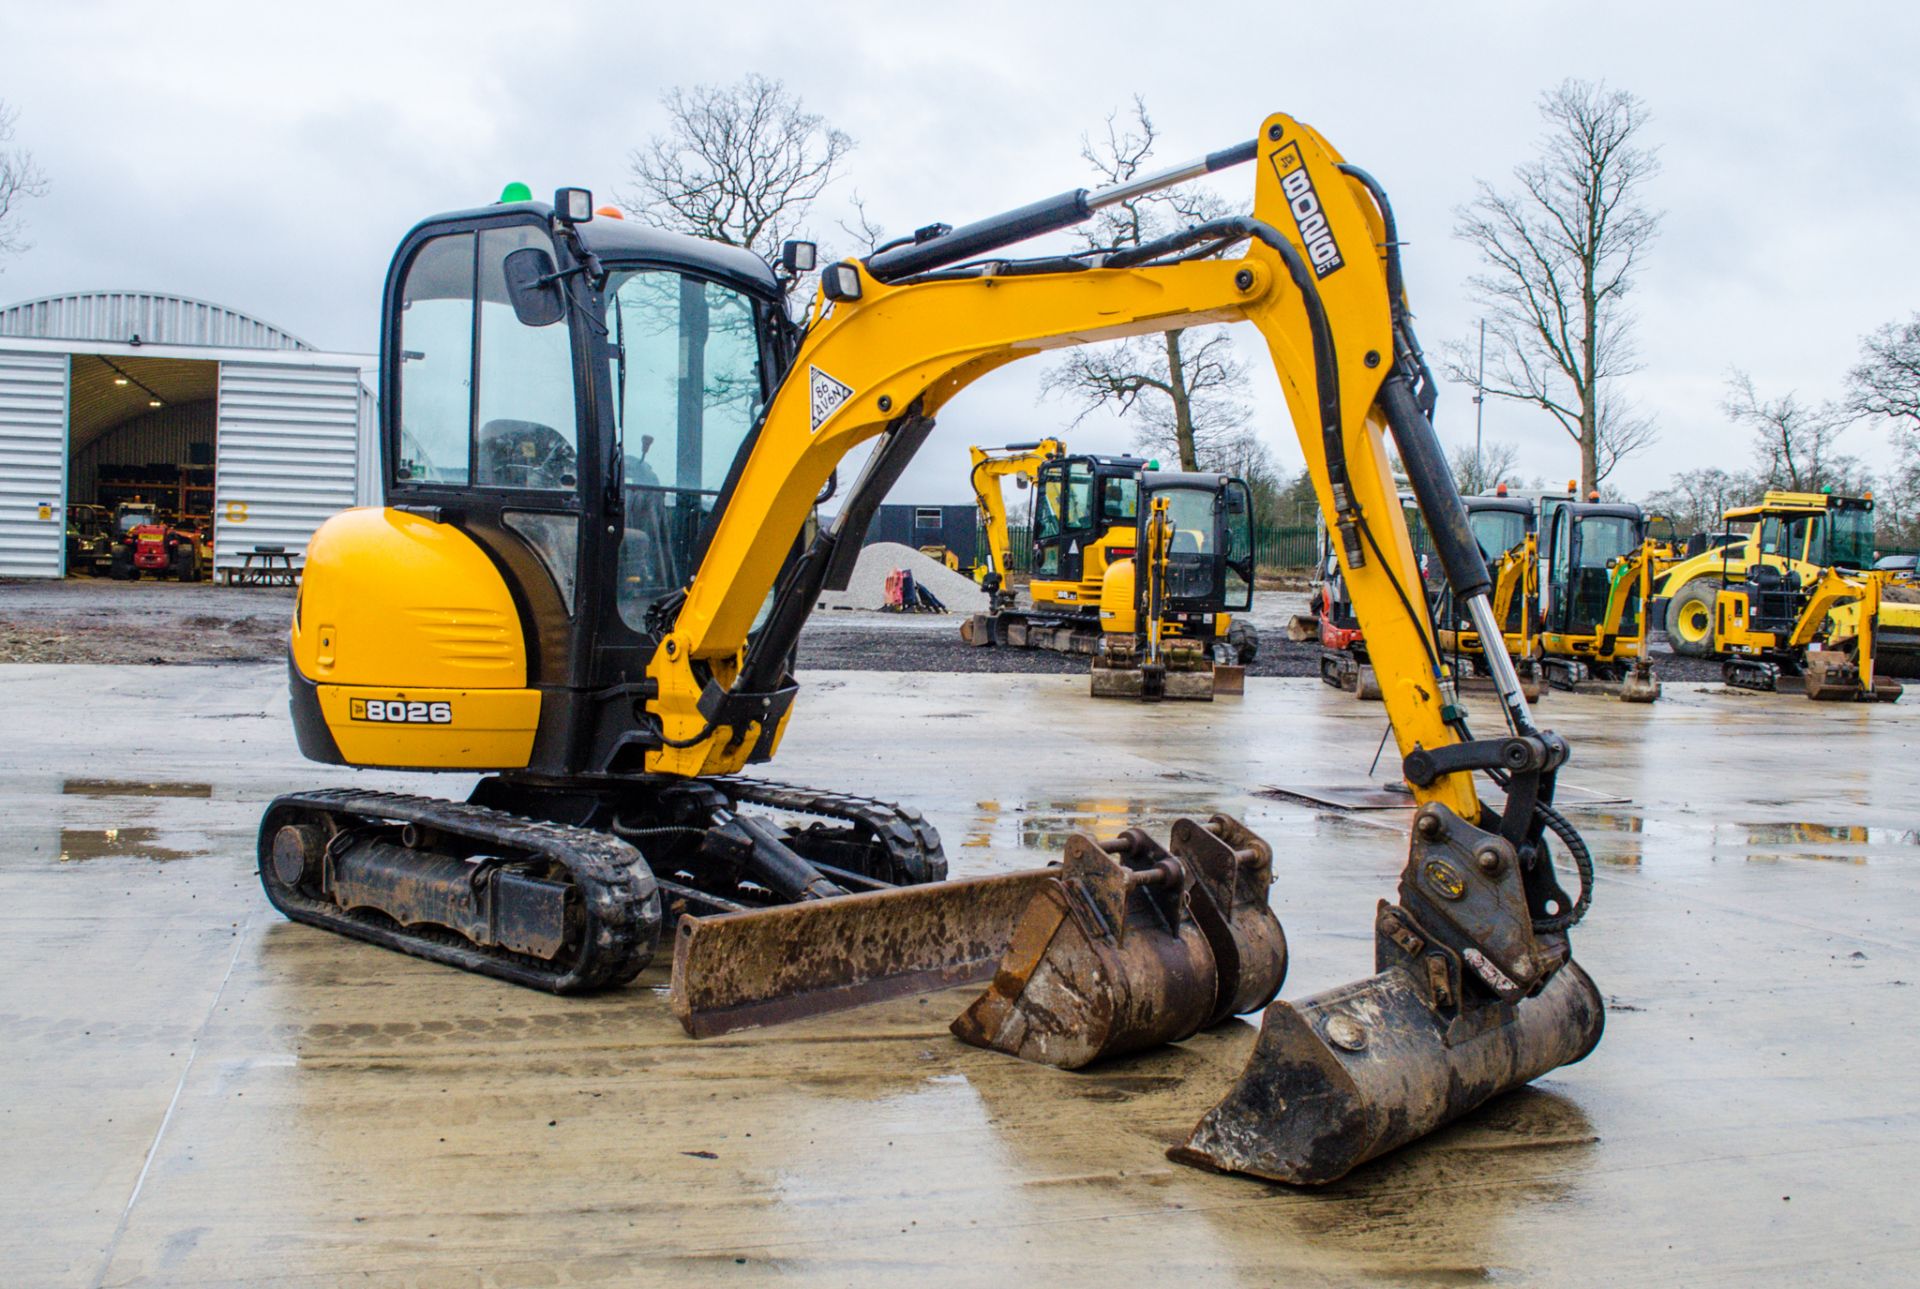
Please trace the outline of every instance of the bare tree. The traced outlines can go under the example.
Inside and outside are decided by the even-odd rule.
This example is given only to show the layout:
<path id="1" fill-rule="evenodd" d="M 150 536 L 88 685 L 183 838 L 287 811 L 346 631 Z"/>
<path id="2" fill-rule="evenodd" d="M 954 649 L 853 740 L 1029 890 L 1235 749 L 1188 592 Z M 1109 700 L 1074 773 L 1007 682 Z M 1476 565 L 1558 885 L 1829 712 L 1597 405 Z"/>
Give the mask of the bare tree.
<path id="1" fill-rule="evenodd" d="M 1044 376 L 1044 390 L 1080 405 L 1075 425 L 1100 408 L 1110 409 L 1134 425 L 1138 445 L 1176 458 L 1185 470 L 1228 468 L 1228 459 L 1247 453 L 1249 412 L 1247 372 L 1223 326 L 1184 329 L 1077 348 Z M 1143 243 L 1183 225 L 1215 218 L 1226 212 L 1226 203 L 1204 189 L 1185 188 L 1151 194 L 1101 210 L 1081 233 L 1088 250 L 1105 250 Z M 1105 184 L 1122 183 L 1137 176 L 1152 153 L 1158 135 L 1142 97 L 1135 96 L 1130 114 L 1109 113 L 1102 139 L 1083 138 L 1082 155 Z"/>
<path id="2" fill-rule="evenodd" d="M 1457 211 L 1456 236 L 1476 248 L 1486 267 L 1469 281 L 1488 311 L 1488 339 L 1494 343 L 1485 393 L 1539 406 L 1580 446 L 1582 492 L 1594 489 L 1615 463 L 1653 441 L 1653 425 L 1607 394 L 1613 383 L 1636 370 L 1625 301 L 1641 258 L 1657 233 L 1660 215 L 1643 205 L 1642 190 L 1659 169 L 1656 151 L 1639 141 L 1650 117 L 1642 99 L 1598 84 L 1570 79 L 1541 97 L 1539 111 L 1548 126 L 1537 157 L 1516 168 L 1517 191 L 1503 192 L 1480 180 L 1475 201 Z M 1472 383 L 1475 369 L 1463 344 L 1448 345 L 1446 367 L 1451 379 Z"/>
<path id="3" fill-rule="evenodd" d="M 811 205 L 834 179 L 854 145 L 852 138 L 811 112 L 778 81 L 751 73 L 734 85 L 674 88 L 662 97 L 670 127 L 629 154 L 629 172 L 638 190 L 619 199 L 624 209 L 675 230 L 749 249 L 770 258 L 784 241 L 799 235 Z"/>
<path id="4" fill-rule="evenodd" d="M 0 258 L 25 251 L 29 245 L 22 236 L 19 204 L 27 199 L 43 196 L 48 190 L 48 181 L 28 149 L 8 147 L 14 137 L 18 111 L 0 99 Z"/>
<path id="5" fill-rule="evenodd" d="M 1677 473 L 1665 488 L 1649 496 L 1643 504 L 1649 514 L 1664 517 L 1671 522 L 1676 533 L 1683 536 L 1717 529 L 1726 509 L 1749 499 L 1755 490 L 1755 480 L 1715 467 Z"/>
<path id="6" fill-rule="evenodd" d="M 1484 443 L 1477 457 L 1471 447 L 1463 445 L 1450 452 L 1449 461 L 1457 489 L 1464 495 L 1478 495 L 1492 492 L 1502 481 L 1511 485 L 1517 482 L 1514 476 L 1519 454 L 1516 444 L 1502 441 L 1489 441 Z"/>
<path id="7" fill-rule="evenodd" d="M 1910 436 L 1920 431 L 1920 313 L 1915 313 L 1904 323 L 1888 323 L 1863 339 L 1861 360 L 1849 374 L 1848 410 L 1859 416 L 1890 418 Z"/>
<path id="8" fill-rule="evenodd" d="M 1835 451 L 1835 442 L 1850 420 L 1845 410 L 1831 404 L 1809 405 L 1801 402 L 1793 391 L 1768 400 L 1758 394 L 1749 375 L 1737 369 L 1729 373 L 1722 409 L 1732 421 L 1752 431 L 1756 482 L 1762 486 L 1809 492 L 1828 486 L 1844 488 L 1858 481 L 1861 471 L 1858 460 Z"/>

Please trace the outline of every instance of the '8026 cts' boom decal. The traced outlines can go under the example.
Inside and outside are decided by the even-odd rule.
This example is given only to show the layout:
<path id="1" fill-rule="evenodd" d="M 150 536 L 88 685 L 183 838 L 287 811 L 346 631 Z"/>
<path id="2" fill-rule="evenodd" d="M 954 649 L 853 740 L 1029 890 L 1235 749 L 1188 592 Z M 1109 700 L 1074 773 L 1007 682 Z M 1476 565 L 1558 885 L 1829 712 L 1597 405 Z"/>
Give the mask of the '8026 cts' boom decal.
<path id="1" fill-rule="evenodd" d="M 1344 261 L 1325 214 L 1322 203 L 1297 144 L 1290 143 L 1272 153 L 1270 157 L 1317 279 L 1323 279 L 1343 266 Z"/>
<path id="2" fill-rule="evenodd" d="M 385 723 L 428 724 L 450 724 L 453 720 L 451 704 L 443 701 L 432 702 L 352 698 L 348 709 L 351 720 Z"/>

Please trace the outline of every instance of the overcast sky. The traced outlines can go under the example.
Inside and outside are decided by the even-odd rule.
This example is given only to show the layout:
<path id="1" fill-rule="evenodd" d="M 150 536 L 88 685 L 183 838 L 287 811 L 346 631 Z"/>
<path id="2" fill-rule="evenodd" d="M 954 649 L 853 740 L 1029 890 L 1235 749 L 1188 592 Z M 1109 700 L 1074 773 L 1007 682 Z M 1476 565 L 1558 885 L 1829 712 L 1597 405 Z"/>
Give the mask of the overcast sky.
<path id="1" fill-rule="evenodd" d="M 852 190 L 890 230 L 970 219 L 1085 183 L 1079 137 L 1138 91 L 1149 100 L 1169 163 L 1245 139 L 1272 109 L 1305 118 L 1386 184 L 1398 212 L 1421 337 L 1430 350 L 1472 334 L 1478 314 L 1464 287 L 1474 259 L 1449 233 L 1478 176 L 1501 181 L 1535 146 L 1538 94 L 1568 76 L 1601 79 L 1646 99 L 1665 168 L 1647 194 L 1666 221 L 1632 298 L 1644 368 L 1624 390 L 1658 419 L 1660 442 L 1618 473 L 1622 492 L 1638 497 L 1685 467 L 1745 464 L 1747 439 L 1718 410 L 1727 369 L 1746 367 L 1762 392 L 1836 397 L 1864 333 L 1920 306 L 1906 235 L 1920 210 L 1920 8 L 1894 4 L 1391 4 L 1356 14 L 1350 5 L 1275 3 L 1194 11 L 1126 0 L 1056 14 L 1046 5 L 499 3 L 215 3 L 67 0 L 0 5 L 0 95 L 19 110 L 18 133 L 53 181 L 50 195 L 25 207 L 31 251 L 0 266 L 0 304 L 83 289 L 142 289 L 204 298 L 265 319 L 323 348 L 372 352 L 381 280 L 396 240 L 421 215 L 492 201 L 505 181 L 624 189 L 627 152 L 662 126 L 659 94 L 672 85 L 730 81 L 751 70 L 778 78 L 858 141 L 847 175 L 815 220 L 826 239 Z M 964 500 L 966 444 L 1031 438 L 1063 428 L 1068 409 L 1036 398 L 1040 358 L 994 374 L 953 405 L 893 499 Z M 1552 423 L 1513 404 L 1489 403 L 1486 436 L 1519 444 L 1521 472 L 1558 479 L 1577 472 L 1577 451 Z M 1271 374 L 1259 374 L 1257 429 L 1290 469 L 1302 459 Z M 1470 390 L 1446 386 L 1436 421 L 1448 442 L 1472 441 Z M 1090 420 L 1071 441 L 1094 451 L 1126 448 L 1126 428 Z M 1856 427 L 1842 446 L 1876 464 L 1888 458 L 1881 430 Z"/>

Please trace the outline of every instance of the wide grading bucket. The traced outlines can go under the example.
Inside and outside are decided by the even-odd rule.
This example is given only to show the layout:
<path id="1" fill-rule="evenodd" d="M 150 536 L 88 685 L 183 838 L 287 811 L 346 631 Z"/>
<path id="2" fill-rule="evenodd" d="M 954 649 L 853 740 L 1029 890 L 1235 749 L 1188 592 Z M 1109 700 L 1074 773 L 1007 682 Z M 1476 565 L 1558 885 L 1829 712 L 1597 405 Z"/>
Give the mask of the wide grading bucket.
<path id="1" fill-rule="evenodd" d="M 1536 994 L 1514 1003 L 1495 1003 L 1450 1016 L 1436 1007 L 1411 968 L 1397 964 L 1373 976 L 1299 1000 L 1274 1002 L 1266 1009 L 1261 1034 L 1238 1082 L 1169 1156 L 1177 1162 L 1289 1183 L 1316 1185 L 1334 1181 L 1363 1163 L 1408 1143 L 1498 1095 L 1586 1056 L 1599 1041 L 1605 1016 L 1602 999 L 1585 971 L 1569 960 Z"/>

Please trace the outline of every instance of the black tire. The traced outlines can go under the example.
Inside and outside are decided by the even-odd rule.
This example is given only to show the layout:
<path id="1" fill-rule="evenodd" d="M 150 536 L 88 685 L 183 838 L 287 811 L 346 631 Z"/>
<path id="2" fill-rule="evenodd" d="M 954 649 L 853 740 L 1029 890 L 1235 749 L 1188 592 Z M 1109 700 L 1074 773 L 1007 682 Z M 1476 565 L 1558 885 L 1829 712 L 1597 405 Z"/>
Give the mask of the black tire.
<path id="1" fill-rule="evenodd" d="M 119 547 L 111 554 L 109 566 L 109 575 L 113 580 L 128 581 L 138 579 L 138 569 L 134 566 L 131 552 Z"/>
<path id="2" fill-rule="evenodd" d="M 1252 664 L 1257 657 L 1259 646 L 1258 629 L 1250 622 L 1242 618 L 1233 620 L 1228 631 L 1227 641 L 1237 662 L 1243 666 Z"/>
<path id="3" fill-rule="evenodd" d="M 200 580 L 198 561 L 191 547 L 184 546 L 176 549 L 172 561 L 171 571 L 176 580 L 181 583 L 196 582 Z"/>
<path id="4" fill-rule="evenodd" d="M 1717 578 L 1702 576 L 1691 579 L 1669 597 L 1664 626 L 1671 647 L 1676 654 L 1689 657 L 1708 657 L 1715 652 L 1714 627 L 1714 601 L 1721 584 Z"/>

